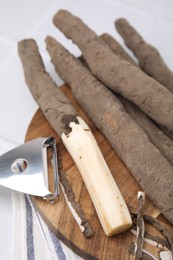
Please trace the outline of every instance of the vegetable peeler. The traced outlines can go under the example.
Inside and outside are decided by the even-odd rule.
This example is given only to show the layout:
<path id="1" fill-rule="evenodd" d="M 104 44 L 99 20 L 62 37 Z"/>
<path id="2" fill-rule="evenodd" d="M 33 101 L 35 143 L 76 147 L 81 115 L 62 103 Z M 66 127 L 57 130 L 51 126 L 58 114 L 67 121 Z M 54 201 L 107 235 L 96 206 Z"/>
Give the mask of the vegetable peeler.
<path id="1" fill-rule="evenodd" d="M 56 200 L 55 199 L 59 194 L 59 182 L 58 169 L 57 156 L 56 143 L 53 137 L 48 137 L 44 138 L 37 138 L 19 146 L 15 148 L 0 156 L 0 184 L 6 187 L 20 192 L 42 197 L 52 203 Z M 52 193 L 49 189 L 49 170 L 53 177 L 54 182 L 53 185 L 53 189 Z M 50 171 L 48 166 L 49 165 L 49 157 L 52 169 Z"/>

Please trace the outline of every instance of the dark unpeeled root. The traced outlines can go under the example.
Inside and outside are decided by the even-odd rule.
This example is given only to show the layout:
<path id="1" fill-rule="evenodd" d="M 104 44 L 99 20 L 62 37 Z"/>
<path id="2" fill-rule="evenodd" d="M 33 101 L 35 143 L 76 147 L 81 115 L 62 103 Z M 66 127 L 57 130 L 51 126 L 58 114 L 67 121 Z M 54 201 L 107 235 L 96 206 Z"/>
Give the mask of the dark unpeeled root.
<path id="1" fill-rule="evenodd" d="M 123 38 L 127 47 L 129 47 L 132 51 L 139 61 L 140 67 L 149 75 L 155 79 L 160 83 L 166 87 L 171 91 L 173 92 L 173 73 L 167 66 L 160 55 L 157 49 L 145 42 L 144 40 L 138 32 L 130 25 L 126 19 L 122 18 L 116 20 L 115 24 L 117 30 Z"/>
<path id="2" fill-rule="evenodd" d="M 72 106 L 69 101 L 60 88 L 56 85 L 52 79 L 46 71 L 36 43 L 33 39 L 26 39 L 28 40 L 23 40 L 18 43 L 18 50 L 19 54 L 23 67 L 26 82 L 31 93 L 33 97 L 38 104 L 47 119 L 53 128 L 58 134 L 60 137 L 63 132 L 69 132 L 69 120 L 76 122 L 77 120 L 76 118 L 77 112 Z"/>
<path id="3" fill-rule="evenodd" d="M 173 140 L 173 132 L 169 131 L 164 127 L 162 126 L 157 126 L 160 127 L 161 130 L 172 140 Z"/>
<path id="4" fill-rule="evenodd" d="M 122 47 L 118 41 L 110 35 L 106 33 L 103 34 L 99 37 L 110 47 L 113 52 L 121 58 L 127 61 L 132 64 L 132 65 L 137 66 L 137 65 L 133 59 L 131 57 Z"/>
<path id="5" fill-rule="evenodd" d="M 137 107 L 136 105 L 119 95 L 117 95 L 123 105 L 125 109 L 129 114 L 143 129 L 148 136 L 151 142 L 159 149 L 169 162 L 173 165 L 173 136 L 170 137 L 170 133 L 165 129 L 160 130 L 159 126 Z M 100 36 L 109 46 L 114 53 L 118 55 L 123 59 L 125 59 L 129 61 L 128 55 L 114 38 L 108 34 L 104 34 Z M 89 68 L 83 56 L 82 57 L 81 55 L 80 60 L 89 70 Z"/>
<path id="6" fill-rule="evenodd" d="M 109 47 L 120 59 L 123 59 L 127 61 L 133 65 L 136 66 L 138 66 L 131 56 L 125 51 L 118 41 L 109 34 L 107 33 L 103 33 L 100 37 Z M 87 68 L 89 68 L 87 63 L 84 57 L 82 56 L 80 56 L 79 59 Z"/>
<path id="7" fill-rule="evenodd" d="M 146 194 L 150 199 L 161 211 L 170 222 L 173 223 L 173 206 L 172 208 L 173 194 L 172 186 L 173 180 L 173 169 L 170 164 L 160 152 L 151 142 L 140 126 L 133 120 L 125 110 L 120 102 L 113 93 L 106 88 L 101 82 L 96 79 L 86 67 L 84 67 L 80 61 L 69 53 L 65 48 L 51 37 L 47 37 L 46 41 L 47 47 L 56 70 L 60 77 L 70 86 L 75 97 L 81 106 L 101 132 L 103 133 L 119 156 L 136 179 Z"/>
<path id="8" fill-rule="evenodd" d="M 70 130 L 69 125 L 70 122 L 74 122 L 78 123 L 76 116 L 77 114 L 76 110 L 72 106 L 67 98 L 62 91 L 53 81 L 46 71 L 36 43 L 34 40 L 24 40 L 18 43 L 19 53 L 22 63 L 25 75 L 25 79 L 28 86 L 35 100 L 38 104 L 44 114 L 51 125 L 60 137 L 63 132 L 67 134 Z M 62 169 L 61 166 L 59 170 L 60 176 L 60 182 L 62 186 L 65 198 L 67 199 L 67 203 L 71 204 L 72 208 L 72 215 L 75 211 L 81 221 L 79 224 L 80 228 L 82 227 L 83 233 L 87 238 L 92 237 L 93 233 L 88 221 L 84 215 L 83 211 L 81 208 L 80 204 L 75 201 L 75 196 L 65 174 Z"/>
<path id="9" fill-rule="evenodd" d="M 135 66 L 133 66 L 128 62 L 119 58 L 117 55 L 113 55 L 113 53 L 104 41 L 103 41 L 88 27 L 78 18 L 73 15 L 69 12 L 61 9 L 54 17 L 53 22 L 59 29 L 79 47 L 92 72 L 96 77 L 113 91 L 122 95 L 134 103 L 149 116 L 158 123 L 164 126 L 171 131 L 173 131 L 173 94 L 155 80 L 148 76 Z"/>
<path id="10" fill-rule="evenodd" d="M 168 147 L 172 147 L 172 144 L 169 144 L 171 139 L 171 143 L 172 143 L 173 137 L 173 132 L 169 131 L 165 127 L 160 125 L 154 124 L 154 122 L 148 118 L 144 113 L 142 116 L 142 111 L 140 110 L 134 105 L 126 99 L 126 101 L 124 101 L 127 105 L 127 109 L 129 109 L 132 111 L 135 109 L 135 118 L 134 117 L 132 112 L 131 117 L 132 116 L 134 118 L 146 132 L 149 136 L 154 145 L 155 145 L 162 151 L 165 156 L 171 163 L 172 165 L 172 148 L 167 150 L 166 146 L 168 145 Z M 145 53 L 139 49 L 140 44 L 141 40 L 145 46 L 150 49 L 152 47 L 148 45 L 147 45 L 138 33 L 123 19 L 118 19 L 116 23 L 117 24 L 117 28 L 121 31 L 123 38 L 130 42 L 130 43 L 136 47 L 134 53 L 139 51 L 139 52 L 142 56 Z M 110 35 L 105 33 L 106 34 L 101 35 L 102 41 L 103 39 L 115 54 L 129 62 L 133 65 L 134 61 L 125 51 L 114 38 Z M 129 32 L 127 28 L 131 27 L 130 32 L 132 29 L 132 36 L 134 32 L 134 39 L 132 39 L 131 32 L 129 37 Z M 153 61 L 157 63 L 155 59 L 156 58 L 151 57 L 149 52 L 148 54 L 149 58 L 153 59 Z M 153 68 L 154 70 L 158 68 L 157 66 L 152 67 L 152 69 L 150 65 L 147 67 L 152 70 Z M 125 31 L 123 31 L 123 24 L 125 28 Z M 173 81 L 171 81 L 171 85 L 173 85 Z M 128 36 L 127 38 L 126 36 L 126 31 Z M 143 121 L 145 116 L 145 122 L 143 122 Z M 163 152 L 162 149 L 162 143 L 163 145 Z M 146 61 L 146 57 L 145 59 L 144 63 Z M 140 119 L 141 116 L 143 119 Z M 136 42 L 135 46 L 134 42 Z M 173 74 L 171 71 L 171 75 Z M 160 129 L 161 131 L 157 130 Z M 84 58 L 83 61 L 84 63 Z M 166 137 L 168 136 L 169 138 Z"/>
<path id="11" fill-rule="evenodd" d="M 129 114 L 143 129 L 148 136 L 152 143 L 159 149 L 169 162 L 173 165 L 173 140 L 167 135 L 148 117 L 136 106 L 134 104 L 120 96 L 118 96 L 118 97 L 124 106 L 125 109 Z"/>

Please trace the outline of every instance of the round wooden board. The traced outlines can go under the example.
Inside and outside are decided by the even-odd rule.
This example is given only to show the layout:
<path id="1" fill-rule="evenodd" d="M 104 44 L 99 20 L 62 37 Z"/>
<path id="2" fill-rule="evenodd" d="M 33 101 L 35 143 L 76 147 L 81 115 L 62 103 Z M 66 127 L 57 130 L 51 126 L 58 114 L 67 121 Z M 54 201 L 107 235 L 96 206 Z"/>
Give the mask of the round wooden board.
<path id="1" fill-rule="evenodd" d="M 86 239 L 81 232 L 66 204 L 62 192 L 60 195 L 56 203 L 52 205 L 41 198 L 37 197 L 31 197 L 34 203 L 46 222 L 57 237 L 61 240 L 70 248 L 85 259 L 103 259 L 107 260 L 124 259 L 129 259 L 128 246 L 134 241 L 134 237 L 129 230 L 122 234 L 111 237 L 106 236 L 103 231 L 88 193 L 79 172 L 67 151 L 63 145 L 59 137 L 51 127 L 40 110 L 38 110 L 34 116 L 29 126 L 26 136 L 26 141 L 28 141 L 38 137 L 42 137 L 53 136 L 56 140 L 59 153 L 62 159 L 63 167 L 75 194 L 77 202 L 79 201 L 84 211 L 86 216 L 89 220 L 94 232 L 94 236 L 90 239 Z M 62 89 L 79 113 L 89 125 L 99 145 L 104 157 L 123 196 L 128 206 L 136 209 L 137 191 L 141 189 L 137 183 L 104 137 L 94 126 L 81 109 L 74 99 L 68 86 L 64 85 Z M 145 212 L 155 217 L 158 215 L 158 211 L 149 200 L 146 200 L 146 208 Z M 150 248 L 150 252 L 155 252 L 154 248 Z M 152 233 L 156 232 L 151 229 Z"/>

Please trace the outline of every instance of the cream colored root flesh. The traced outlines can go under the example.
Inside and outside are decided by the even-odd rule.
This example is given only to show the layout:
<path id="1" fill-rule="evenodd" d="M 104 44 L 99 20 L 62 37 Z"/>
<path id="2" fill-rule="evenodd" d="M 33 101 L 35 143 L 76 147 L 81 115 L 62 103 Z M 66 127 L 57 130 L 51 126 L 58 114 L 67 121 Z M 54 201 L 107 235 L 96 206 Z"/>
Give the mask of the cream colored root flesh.
<path id="1" fill-rule="evenodd" d="M 78 116 L 79 125 L 73 122 L 69 123 L 72 130 L 69 134 L 62 134 L 62 140 L 68 151 L 72 157 L 78 168 L 81 174 L 96 210 L 97 213 L 102 226 L 107 236 L 111 236 L 120 233 L 124 231 L 130 227 L 132 223 L 131 217 L 125 202 L 119 190 L 105 161 L 94 137 L 91 131 L 86 123 Z"/>

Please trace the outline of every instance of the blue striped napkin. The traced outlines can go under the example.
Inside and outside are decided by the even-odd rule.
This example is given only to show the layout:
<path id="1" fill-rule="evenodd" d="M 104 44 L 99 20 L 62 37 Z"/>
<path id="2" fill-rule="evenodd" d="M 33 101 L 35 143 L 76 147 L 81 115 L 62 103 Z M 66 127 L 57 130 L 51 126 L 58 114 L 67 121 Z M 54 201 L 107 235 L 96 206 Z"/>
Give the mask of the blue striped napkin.
<path id="1" fill-rule="evenodd" d="M 12 260 L 58 260 L 81 260 L 82 258 L 77 255 L 73 252 L 58 239 L 51 231 L 47 226 L 35 208 L 31 201 L 29 196 L 15 191 L 12 193 L 13 207 L 13 241 Z"/>

